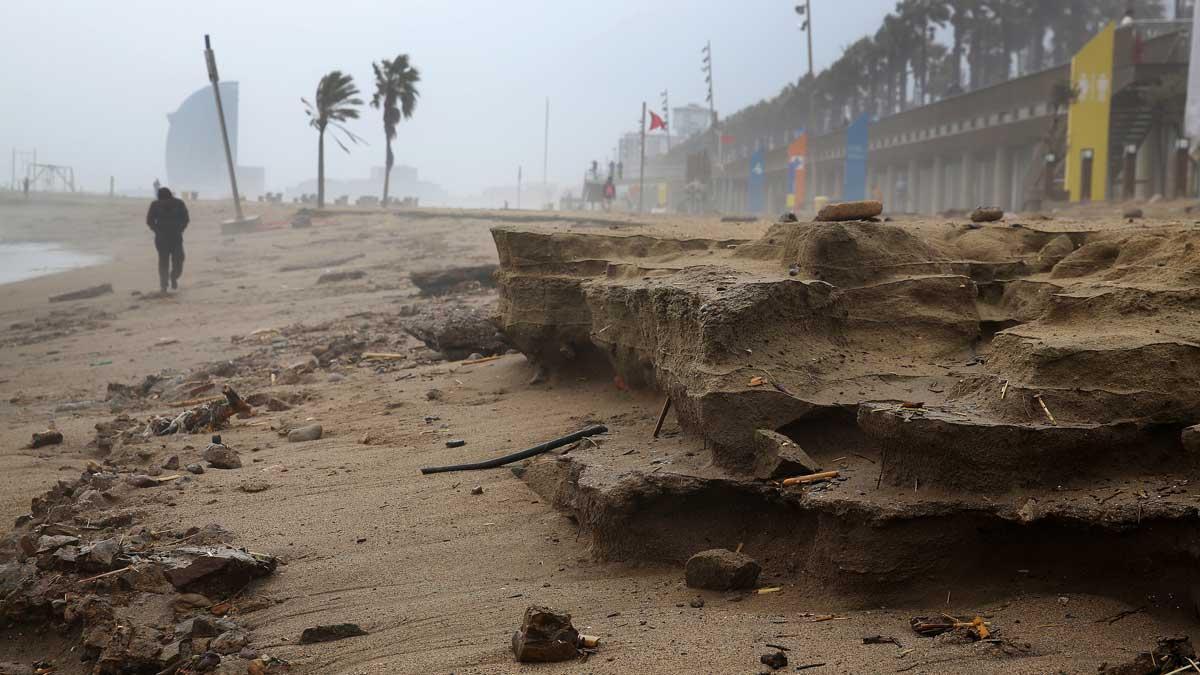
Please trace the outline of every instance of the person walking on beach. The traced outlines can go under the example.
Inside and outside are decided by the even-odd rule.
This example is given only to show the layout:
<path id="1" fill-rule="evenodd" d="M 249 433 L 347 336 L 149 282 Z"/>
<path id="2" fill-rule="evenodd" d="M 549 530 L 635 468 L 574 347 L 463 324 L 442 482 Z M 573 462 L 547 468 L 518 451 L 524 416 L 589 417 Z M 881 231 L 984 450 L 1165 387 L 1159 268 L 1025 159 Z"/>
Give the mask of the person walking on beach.
<path id="1" fill-rule="evenodd" d="M 187 208 L 183 201 L 175 197 L 167 187 L 160 187 L 157 192 L 157 199 L 151 203 L 146 218 L 146 224 L 155 233 L 155 244 L 158 254 L 158 266 L 161 292 L 166 293 L 168 288 L 168 280 L 172 289 L 178 289 L 178 280 L 182 273 L 184 259 L 183 234 L 190 220 Z"/>

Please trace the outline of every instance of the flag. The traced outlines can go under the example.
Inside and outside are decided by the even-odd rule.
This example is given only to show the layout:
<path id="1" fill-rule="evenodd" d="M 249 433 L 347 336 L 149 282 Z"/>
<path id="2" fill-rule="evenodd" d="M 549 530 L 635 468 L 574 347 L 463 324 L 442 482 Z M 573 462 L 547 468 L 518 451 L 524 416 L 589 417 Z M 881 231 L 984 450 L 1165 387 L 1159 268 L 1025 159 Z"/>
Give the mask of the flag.
<path id="1" fill-rule="evenodd" d="M 666 130 L 667 125 L 663 118 L 658 115 L 653 111 L 649 111 L 650 119 L 650 124 L 649 131 L 653 131 L 660 128 Z"/>
<path id="2" fill-rule="evenodd" d="M 720 141 L 722 145 L 732 145 L 735 141 L 735 136 L 726 134 L 720 137 Z"/>

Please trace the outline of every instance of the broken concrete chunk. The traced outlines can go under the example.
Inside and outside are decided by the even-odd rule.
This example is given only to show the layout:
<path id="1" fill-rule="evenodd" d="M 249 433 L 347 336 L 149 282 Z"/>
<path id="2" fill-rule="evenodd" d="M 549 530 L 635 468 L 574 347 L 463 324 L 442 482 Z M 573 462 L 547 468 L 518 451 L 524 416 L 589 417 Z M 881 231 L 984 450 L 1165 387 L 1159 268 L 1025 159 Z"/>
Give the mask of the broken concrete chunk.
<path id="1" fill-rule="evenodd" d="M 686 563 L 685 572 L 686 583 L 689 587 L 712 590 L 729 590 L 749 588 L 756 584 L 761 570 L 759 563 L 749 556 L 724 549 L 711 549 L 693 555 Z"/>
<path id="2" fill-rule="evenodd" d="M 211 547 L 185 547 L 154 556 L 154 560 L 161 564 L 166 579 L 177 589 L 188 590 L 194 586 L 210 586 L 237 589 L 253 578 L 264 576 L 274 571 L 278 561 L 272 556 L 253 553 L 227 546 Z"/>
<path id="3" fill-rule="evenodd" d="M 234 654 L 239 652 L 249 643 L 249 638 L 245 631 L 235 629 L 224 632 L 215 638 L 209 645 L 210 650 L 223 655 Z"/>
<path id="4" fill-rule="evenodd" d="M 996 207 L 981 207 L 975 209 L 970 215 L 971 222 L 993 222 L 1002 219 L 1004 215 L 1003 209 Z"/>
<path id="5" fill-rule="evenodd" d="M 881 215 L 883 207 L 881 201 L 867 200 L 865 201 L 837 202 L 828 204 L 822 208 L 817 215 L 816 220 L 822 222 L 863 220 Z"/>
<path id="6" fill-rule="evenodd" d="M 304 442 L 317 440 L 321 438 L 323 434 L 323 427 L 319 424 L 313 424 L 288 431 L 287 439 L 291 442 Z"/>
<path id="7" fill-rule="evenodd" d="M 186 620 L 176 625 L 174 633 L 177 638 L 190 638 L 213 637 L 217 636 L 220 632 L 215 622 L 207 617 L 201 616 L 197 616 Z"/>
<path id="8" fill-rule="evenodd" d="M 307 644 L 334 641 L 357 636 L 367 635 L 368 633 L 356 624 L 350 623 L 340 623 L 342 624 L 321 625 L 308 628 L 304 630 L 299 640 L 300 644 Z"/>
<path id="9" fill-rule="evenodd" d="M 754 445 L 754 463 L 753 476 L 762 480 L 786 478 L 794 476 L 811 474 L 820 471 L 820 465 L 792 440 L 780 433 L 766 429 L 760 429 L 755 432 Z"/>
<path id="10" fill-rule="evenodd" d="M 98 568 L 106 570 L 113 568 L 117 557 L 121 552 L 121 548 L 120 541 L 116 538 L 109 538 L 92 544 L 87 551 L 87 558 L 90 564 Z"/>
<path id="11" fill-rule="evenodd" d="M 80 537 L 65 535 L 58 535 L 52 536 L 42 535 L 37 541 L 37 546 L 36 553 L 45 553 L 52 552 L 63 546 L 78 544 Z"/>
<path id="12" fill-rule="evenodd" d="M 208 462 L 211 467 L 221 469 L 234 469 L 241 468 L 242 464 L 239 454 L 234 450 L 222 444 L 214 443 L 208 446 L 203 454 L 203 459 Z"/>
<path id="13" fill-rule="evenodd" d="M 578 654 L 577 647 L 579 635 L 572 624 L 570 615 L 541 606 L 530 606 L 525 611 L 520 629 L 512 636 L 512 649 L 518 662 L 556 662 L 576 658 Z"/>

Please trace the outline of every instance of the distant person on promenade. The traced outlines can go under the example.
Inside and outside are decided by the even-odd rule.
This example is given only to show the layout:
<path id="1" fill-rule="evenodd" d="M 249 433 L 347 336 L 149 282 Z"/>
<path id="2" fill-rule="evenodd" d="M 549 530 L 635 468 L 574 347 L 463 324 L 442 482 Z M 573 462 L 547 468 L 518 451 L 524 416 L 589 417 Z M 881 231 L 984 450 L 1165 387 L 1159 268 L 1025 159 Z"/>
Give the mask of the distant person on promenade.
<path id="1" fill-rule="evenodd" d="M 190 221 L 189 213 L 183 201 L 175 197 L 167 187 L 160 187 L 157 191 L 157 199 L 150 205 L 146 219 L 146 225 L 155 233 L 155 244 L 158 254 L 158 266 L 161 292 L 166 293 L 168 288 L 168 280 L 172 289 L 178 289 L 178 280 L 182 273 L 184 258 L 183 233 Z"/>
<path id="2" fill-rule="evenodd" d="M 153 183 L 153 190 L 155 195 L 157 195 L 161 187 L 161 185 L 160 181 L 156 178 Z"/>

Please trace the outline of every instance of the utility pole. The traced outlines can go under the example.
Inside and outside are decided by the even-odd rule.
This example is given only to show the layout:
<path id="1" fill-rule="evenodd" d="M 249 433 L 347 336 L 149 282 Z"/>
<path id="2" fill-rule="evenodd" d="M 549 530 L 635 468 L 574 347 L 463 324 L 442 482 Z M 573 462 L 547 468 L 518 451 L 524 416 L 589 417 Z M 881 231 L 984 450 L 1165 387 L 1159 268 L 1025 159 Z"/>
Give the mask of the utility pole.
<path id="1" fill-rule="evenodd" d="M 646 123 L 647 105 L 644 100 L 643 104 L 640 128 L 641 134 L 641 139 L 639 177 L 639 200 L 638 213 L 644 212 L 644 175 L 645 153 Z"/>
<path id="2" fill-rule="evenodd" d="M 551 202 L 548 180 L 548 146 L 550 101 L 547 96 L 545 103 L 545 117 L 544 140 L 543 167 L 543 192 L 544 194 L 543 205 Z"/>
<path id="3" fill-rule="evenodd" d="M 809 103 L 808 117 L 806 128 L 808 135 L 808 144 L 811 148 L 816 132 L 815 103 L 816 85 L 814 70 L 813 49 L 813 31 L 811 5 L 811 0 L 804 0 L 804 4 L 796 4 L 795 9 L 796 13 L 804 18 L 799 28 L 806 33 L 807 40 Z M 816 172 L 806 156 L 806 178 L 809 183 L 806 190 L 806 199 L 812 199 L 815 195 L 815 178 Z"/>
<path id="4" fill-rule="evenodd" d="M 213 88 L 218 117 L 231 185 L 237 222 L 244 220 L 237 183 L 234 161 L 232 157 L 225 120 L 219 87 L 219 77 L 214 53 L 211 48 L 210 37 L 206 33 L 205 38 L 205 55 L 209 78 Z"/>
<path id="5" fill-rule="evenodd" d="M 522 181 L 522 168 L 519 164 L 517 174 L 517 184 L 516 205 L 516 209 L 519 210 L 521 209 L 521 193 L 522 189 L 521 185 Z"/>

